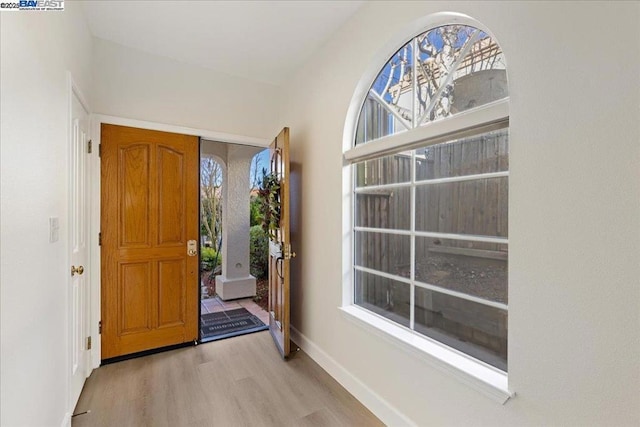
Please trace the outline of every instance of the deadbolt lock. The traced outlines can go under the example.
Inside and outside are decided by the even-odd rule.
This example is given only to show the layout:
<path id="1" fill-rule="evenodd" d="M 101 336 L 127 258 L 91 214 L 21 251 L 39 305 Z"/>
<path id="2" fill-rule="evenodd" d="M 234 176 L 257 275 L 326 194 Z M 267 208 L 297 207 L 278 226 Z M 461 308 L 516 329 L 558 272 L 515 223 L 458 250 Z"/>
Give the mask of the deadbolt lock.
<path id="1" fill-rule="evenodd" d="M 197 241 L 195 240 L 189 240 L 187 243 L 187 255 L 192 257 L 197 255 Z"/>

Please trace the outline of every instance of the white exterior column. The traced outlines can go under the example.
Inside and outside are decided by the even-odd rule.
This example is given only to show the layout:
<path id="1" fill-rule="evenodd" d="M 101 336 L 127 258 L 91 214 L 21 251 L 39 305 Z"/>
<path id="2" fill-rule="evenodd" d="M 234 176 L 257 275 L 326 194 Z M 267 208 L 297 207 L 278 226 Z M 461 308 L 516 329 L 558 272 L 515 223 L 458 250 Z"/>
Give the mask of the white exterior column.
<path id="1" fill-rule="evenodd" d="M 224 300 L 230 300 L 239 298 L 252 297 L 256 295 L 256 278 L 250 275 L 249 255 L 250 219 L 250 169 L 252 158 L 263 148 L 235 145 L 227 145 L 226 174 L 223 181 L 222 250 L 222 275 L 216 277 L 216 293 Z"/>

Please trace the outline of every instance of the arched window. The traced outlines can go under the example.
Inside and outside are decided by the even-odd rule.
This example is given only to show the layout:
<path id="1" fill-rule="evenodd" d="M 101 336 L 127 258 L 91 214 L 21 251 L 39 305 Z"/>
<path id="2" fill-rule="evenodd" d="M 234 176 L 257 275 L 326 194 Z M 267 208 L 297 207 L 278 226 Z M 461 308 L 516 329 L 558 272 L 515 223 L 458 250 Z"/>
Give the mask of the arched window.
<path id="1" fill-rule="evenodd" d="M 356 145 L 389 135 L 392 135 L 508 97 L 505 61 L 501 50 L 496 41 L 483 31 L 467 25 L 444 25 L 427 31 L 415 37 L 398 50 L 381 69 L 369 90 L 360 112 L 355 140 Z"/>
<path id="2" fill-rule="evenodd" d="M 507 372 L 508 268 L 508 178 L 509 174 L 508 93 L 505 59 L 496 39 L 466 20 L 455 19 L 448 23 L 426 28 L 401 46 L 381 67 L 366 92 L 361 89 L 353 102 L 358 103 L 357 119 L 346 132 L 351 137 L 351 145 L 345 152 L 350 184 L 350 276 L 348 306 L 363 310 L 381 320 L 426 341 L 442 343 L 475 360 Z"/>

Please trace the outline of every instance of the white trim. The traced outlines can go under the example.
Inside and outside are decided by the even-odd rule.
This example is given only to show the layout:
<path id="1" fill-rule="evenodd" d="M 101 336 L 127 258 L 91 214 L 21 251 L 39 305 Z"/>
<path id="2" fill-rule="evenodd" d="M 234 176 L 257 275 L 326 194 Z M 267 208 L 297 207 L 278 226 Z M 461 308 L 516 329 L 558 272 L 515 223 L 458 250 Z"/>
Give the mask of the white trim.
<path id="1" fill-rule="evenodd" d="M 437 369 L 450 375 L 466 385 L 480 392 L 500 404 L 504 404 L 516 394 L 508 389 L 507 374 L 491 366 L 427 337 L 422 337 L 392 323 L 384 320 L 364 309 L 353 306 L 339 307 L 340 312 L 344 314 L 346 318 L 365 330 L 378 336 L 393 344 L 398 348 L 413 355 Z"/>
<path id="2" fill-rule="evenodd" d="M 292 340 L 313 360 L 317 363 L 342 386 L 373 413 L 384 423 L 391 426 L 418 426 L 414 422 L 387 401 L 380 396 L 363 382 L 352 374 L 348 369 L 341 365 L 318 345 L 292 326 L 290 332 Z"/>
<path id="3" fill-rule="evenodd" d="M 450 24 L 459 24 L 472 26 L 495 38 L 490 30 L 474 19 L 458 13 L 444 12 L 422 17 L 408 25 L 382 48 L 378 50 L 364 71 L 355 89 L 347 112 L 343 134 L 343 221 L 342 306 L 340 310 L 347 318 L 369 333 L 379 336 L 428 364 L 452 376 L 496 401 L 503 404 L 516 394 L 509 391 L 507 373 L 430 338 L 421 336 L 362 308 L 352 305 L 354 290 L 354 230 L 379 232 L 393 234 L 509 244 L 507 238 L 424 232 L 415 232 L 415 223 L 410 230 L 387 230 L 359 227 L 354 227 L 355 173 L 352 163 L 398 151 L 432 145 L 498 129 L 508 127 L 509 113 L 509 98 L 504 99 L 392 135 L 353 147 L 359 116 L 368 92 L 379 72 L 381 64 L 385 64 L 390 56 L 418 34 L 428 29 Z M 415 185 L 434 184 L 437 180 L 416 182 L 414 170 L 410 184 L 415 199 Z M 440 182 L 449 182 L 451 178 L 445 178 Z M 507 172 L 495 176 L 509 176 Z M 480 177 L 473 176 L 465 179 L 475 179 Z"/>
<path id="4" fill-rule="evenodd" d="M 509 97 L 441 119 L 426 124 L 403 132 L 391 135 L 348 149 L 344 154 L 345 161 L 351 162 L 376 156 L 389 152 L 419 146 L 427 146 L 468 136 L 468 131 L 472 130 L 472 134 L 478 134 L 497 128 L 506 127 L 504 123 L 509 118 Z"/>
<path id="5" fill-rule="evenodd" d="M 411 152 L 410 175 L 411 188 L 410 201 L 410 230 L 413 236 L 409 238 L 410 244 L 410 323 L 409 328 L 414 331 L 415 325 L 415 298 L 416 252 L 416 241 L 415 237 L 416 221 L 416 216 L 415 212 L 416 206 L 416 188 L 415 184 L 416 176 L 416 153 L 415 150 Z M 417 76 L 415 76 L 416 67 L 415 66 L 416 61 L 414 59 L 414 85 L 417 80 Z M 415 110 L 415 101 L 414 103 L 414 112 Z"/>
<path id="6" fill-rule="evenodd" d="M 352 183 L 355 182 L 354 175 L 356 170 L 350 165 L 344 165 L 342 172 L 343 177 L 342 182 L 343 210 L 342 208 L 342 300 L 342 305 L 347 305 L 351 304 L 354 293 L 353 284 L 353 274 L 352 267 L 354 263 L 354 215 L 355 207 L 354 202 L 355 198 L 352 189 Z"/>
<path id="7" fill-rule="evenodd" d="M 100 114 L 96 114 L 95 117 L 98 122 L 131 127 L 168 132 L 197 136 L 209 140 L 220 142 L 263 147 L 268 147 L 271 142 L 270 139 L 261 138 L 231 134 L 211 130 L 199 129 L 187 127 L 140 120 L 113 116 Z"/>
<path id="8" fill-rule="evenodd" d="M 73 78 L 72 74 L 68 71 L 67 73 L 69 81 L 70 86 L 70 90 L 74 93 L 84 109 L 89 116 L 91 114 L 91 110 L 89 104 L 86 99 L 81 90 Z"/>
<path id="9" fill-rule="evenodd" d="M 61 427 L 71 427 L 71 420 L 72 420 L 70 412 L 66 412 L 61 423 Z"/>
<path id="10" fill-rule="evenodd" d="M 101 129 L 99 120 L 96 120 L 96 115 L 92 115 L 90 119 L 93 150 L 89 156 L 90 170 L 90 225 L 89 227 L 90 263 L 92 267 L 90 271 L 90 280 L 91 286 L 90 291 L 91 319 L 90 330 L 92 338 L 91 361 L 91 367 L 95 369 L 99 367 L 101 363 L 101 336 L 99 332 L 99 323 L 101 319 L 101 249 L 98 243 L 98 235 L 100 231 L 100 222 L 101 168 L 99 155 L 100 133 Z"/>

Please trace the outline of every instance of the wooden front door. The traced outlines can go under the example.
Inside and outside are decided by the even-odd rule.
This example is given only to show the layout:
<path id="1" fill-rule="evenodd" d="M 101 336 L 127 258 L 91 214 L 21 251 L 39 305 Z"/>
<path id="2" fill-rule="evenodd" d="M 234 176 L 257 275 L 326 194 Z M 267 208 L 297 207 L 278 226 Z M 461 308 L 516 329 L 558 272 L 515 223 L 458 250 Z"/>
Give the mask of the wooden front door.
<path id="1" fill-rule="evenodd" d="M 269 238 L 269 326 L 270 332 L 278 349 L 283 357 L 287 358 L 290 352 L 290 338 L 289 334 L 290 320 L 290 259 L 296 255 L 291 249 L 290 238 L 290 185 L 289 162 L 289 129 L 285 127 L 270 145 L 271 164 L 270 168 L 272 173 L 278 176 L 280 183 L 280 228 L 275 232 L 276 238 Z"/>
<path id="2" fill-rule="evenodd" d="M 106 359 L 138 352 L 196 340 L 198 336 L 198 285 L 199 275 L 197 249 L 199 221 L 198 213 L 199 181 L 199 143 L 197 137 L 103 124 L 101 130 L 101 224 L 102 358 Z"/>

